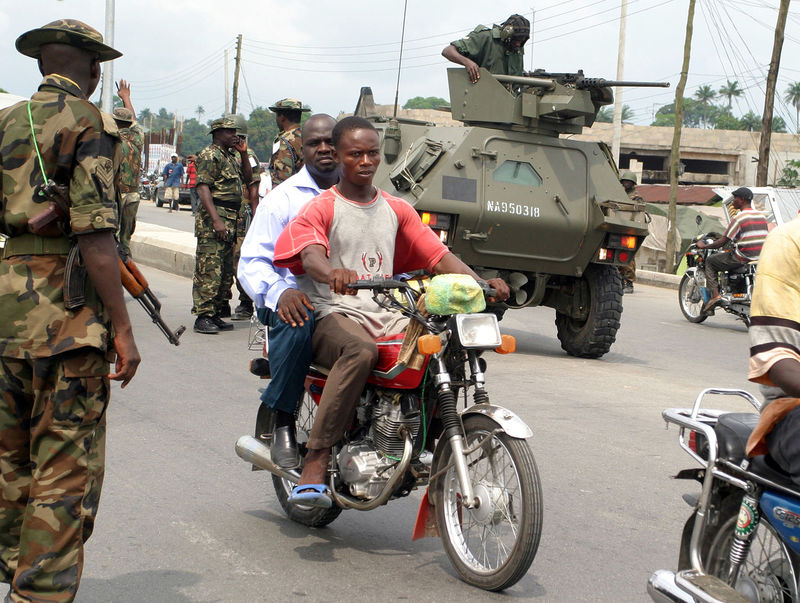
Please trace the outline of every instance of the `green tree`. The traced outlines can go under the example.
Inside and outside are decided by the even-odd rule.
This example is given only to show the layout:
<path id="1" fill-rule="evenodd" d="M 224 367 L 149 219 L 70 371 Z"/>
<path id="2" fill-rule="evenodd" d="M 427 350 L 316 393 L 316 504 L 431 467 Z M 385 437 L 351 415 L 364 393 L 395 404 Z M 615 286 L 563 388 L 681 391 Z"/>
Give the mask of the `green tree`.
<path id="1" fill-rule="evenodd" d="M 780 177 L 776 185 L 780 186 L 794 188 L 800 186 L 800 160 L 789 160 L 783 169 Z"/>
<path id="2" fill-rule="evenodd" d="M 746 114 L 742 116 L 741 121 L 743 125 L 743 129 L 749 131 L 760 131 L 761 129 L 762 121 L 761 116 L 756 114 L 751 110 Z"/>
<path id="3" fill-rule="evenodd" d="M 719 89 L 719 96 L 727 98 L 727 104 L 729 110 L 732 106 L 732 99 L 735 97 L 740 97 L 743 93 L 743 89 L 739 88 L 738 81 L 732 81 L 728 80 L 726 84 Z"/>
<path id="4" fill-rule="evenodd" d="M 688 127 L 695 128 L 700 127 L 703 117 L 703 112 L 701 102 L 684 96 L 683 103 L 683 112 L 682 123 L 684 127 Z M 655 115 L 655 119 L 651 125 L 660 126 L 673 127 L 675 118 L 675 107 L 674 103 L 670 103 L 659 108 Z"/>
<path id="5" fill-rule="evenodd" d="M 183 129 L 181 151 L 182 155 L 196 154 L 210 143 L 211 138 L 208 134 L 208 124 L 203 123 L 194 118 L 190 118 L 183 121 Z"/>
<path id="6" fill-rule="evenodd" d="M 726 110 L 720 113 L 716 120 L 715 129 L 722 130 L 743 130 L 744 126 L 741 120 L 732 115 L 729 111 Z"/>
<path id="7" fill-rule="evenodd" d="M 206 112 L 203 106 L 199 104 L 195 110 L 197 117 L 197 121 L 202 121 L 202 119 Z"/>
<path id="8" fill-rule="evenodd" d="M 1 88 L 0 89 L 0 93 L 8 93 L 5 89 Z"/>
<path id="9" fill-rule="evenodd" d="M 614 110 L 614 106 L 607 106 L 601 108 L 596 117 L 596 122 L 609 123 L 613 123 Z M 632 123 L 634 116 L 632 111 L 629 105 L 623 103 L 621 118 L 622 123 Z"/>
<path id="10" fill-rule="evenodd" d="M 404 109 L 435 109 L 441 107 L 450 107 L 450 103 L 445 99 L 438 97 L 424 97 L 418 96 L 408 100 L 402 107 Z"/>
<path id="11" fill-rule="evenodd" d="M 787 129 L 785 120 L 781 117 L 773 114 L 772 127 L 772 131 L 778 133 L 786 133 Z"/>
<path id="12" fill-rule="evenodd" d="M 800 133 L 800 82 L 794 82 L 788 86 L 784 98 L 784 100 L 794 106 L 796 110 L 796 122 L 795 124 L 796 132 Z"/>
<path id="13" fill-rule="evenodd" d="M 695 93 L 695 98 L 702 104 L 703 127 L 708 127 L 708 111 L 710 103 L 716 97 L 716 93 L 710 85 L 704 85 L 699 87 Z"/>
<path id="14" fill-rule="evenodd" d="M 264 107 L 257 107 L 250 114 L 248 121 L 248 145 L 256 154 L 261 162 L 269 162 L 272 150 L 272 143 L 278 131 L 274 114 Z"/>

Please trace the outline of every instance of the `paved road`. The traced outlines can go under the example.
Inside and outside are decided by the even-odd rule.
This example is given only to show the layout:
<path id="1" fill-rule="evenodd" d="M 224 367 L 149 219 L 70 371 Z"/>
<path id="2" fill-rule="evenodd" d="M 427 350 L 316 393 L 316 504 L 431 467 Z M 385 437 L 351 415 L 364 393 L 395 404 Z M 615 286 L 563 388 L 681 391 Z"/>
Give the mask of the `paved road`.
<path id="1" fill-rule="evenodd" d="M 311 602 L 366 598 L 448 601 L 480 600 L 591 601 L 644 601 L 647 576 L 656 568 L 675 567 L 680 530 L 690 511 L 679 496 L 693 487 L 669 478 L 691 460 L 677 448 L 675 430 L 666 431 L 659 414 L 664 407 L 690 405 L 699 389 L 710 385 L 752 388 L 745 380 L 747 338 L 744 326 L 724 315 L 697 326 L 686 322 L 678 310 L 674 291 L 638 285 L 635 295 L 626 296 L 622 328 L 612 351 L 600 360 L 574 359 L 561 352 L 549 308 L 509 312 L 501 326 L 518 338 L 518 354 L 489 357 L 488 384 L 494 401 L 516 410 L 535 431 L 531 444 L 541 473 L 544 496 L 544 530 L 538 554 L 528 575 L 504 595 L 481 592 L 458 581 L 437 539 L 410 540 L 420 492 L 371 513 L 345 512 L 328 528 L 313 530 L 291 523 L 283 516 L 265 472 L 254 473 L 234 455 L 235 438 L 252 430 L 260 382 L 248 374 L 247 325 L 240 323 L 235 331 L 210 337 L 187 332 L 179 348 L 170 347 L 135 304 L 130 305 L 144 361 L 136 378 L 124 391 L 115 385 L 109 418 L 106 482 L 95 534 L 88 545 L 80 601 L 137 602 L 282 601 L 303 597 Z M 169 325 L 190 324 L 190 281 L 147 268 L 151 286 L 161 298 Z"/>
<path id="2" fill-rule="evenodd" d="M 141 200 L 137 216 L 137 220 L 143 222 L 167 227 L 187 232 L 193 232 L 194 224 L 194 218 L 190 210 L 189 206 L 181 206 L 180 212 L 174 212 L 170 213 L 166 204 L 160 208 L 155 206 L 154 202 L 147 200 Z"/>

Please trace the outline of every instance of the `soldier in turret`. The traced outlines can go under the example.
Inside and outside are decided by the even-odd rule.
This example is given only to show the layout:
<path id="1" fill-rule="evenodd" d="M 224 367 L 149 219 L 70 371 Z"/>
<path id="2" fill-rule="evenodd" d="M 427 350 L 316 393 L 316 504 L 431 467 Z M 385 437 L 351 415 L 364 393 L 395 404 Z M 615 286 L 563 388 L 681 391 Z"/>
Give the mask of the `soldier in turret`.
<path id="1" fill-rule="evenodd" d="M 620 181 L 630 200 L 638 204 L 644 204 L 644 199 L 636 192 L 637 179 L 636 174 L 629 170 L 621 172 Z M 630 294 L 634 292 L 634 283 L 636 280 L 636 269 L 635 258 L 629 264 L 619 266 L 619 271 L 623 281 L 623 293 Z"/>
<path id="2" fill-rule="evenodd" d="M 523 16 L 514 13 L 500 25 L 493 25 L 491 29 L 482 25 L 478 26 L 464 38 L 454 41 L 442 50 L 442 55 L 449 60 L 466 68 L 471 82 L 476 83 L 480 76 L 478 68 L 482 67 L 494 74 L 522 76 L 524 74 L 523 67 L 524 45 L 530 37 L 530 22 Z"/>

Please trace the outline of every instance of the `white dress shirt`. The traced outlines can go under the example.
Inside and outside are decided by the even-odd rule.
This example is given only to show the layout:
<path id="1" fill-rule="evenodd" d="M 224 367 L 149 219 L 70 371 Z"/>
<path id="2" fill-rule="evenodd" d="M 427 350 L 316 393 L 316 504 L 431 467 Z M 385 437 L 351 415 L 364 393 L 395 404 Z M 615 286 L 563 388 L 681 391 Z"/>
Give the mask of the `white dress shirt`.
<path id="1" fill-rule="evenodd" d="M 323 192 L 308 172 L 304 165 L 299 172 L 286 180 L 271 191 L 259 204 L 242 246 L 237 272 L 239 282 L 258 308 L 265 307 L 275 311 L 280 297 L 287 288 L 297 288 L 295 277 L 288 269 L 273 266 L 275 242 L 285 227 L 306 203 Z"/>

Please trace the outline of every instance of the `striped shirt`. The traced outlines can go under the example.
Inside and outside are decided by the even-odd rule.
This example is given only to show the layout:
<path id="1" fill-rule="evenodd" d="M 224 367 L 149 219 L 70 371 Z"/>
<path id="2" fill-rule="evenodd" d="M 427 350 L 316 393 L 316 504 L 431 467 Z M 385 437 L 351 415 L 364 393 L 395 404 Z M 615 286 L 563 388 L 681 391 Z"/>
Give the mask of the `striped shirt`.
<path id="1" fill-rule="evenodd" d="M 758 260 L 765 239 L 768 233 L 768 228 L 765 215 L 760 211 L 750 208 L 746 208 L 737 213 L 731 221 L 723 235 L 735 243 L 734 256 L 741 261 L 745 262 Z"/>

